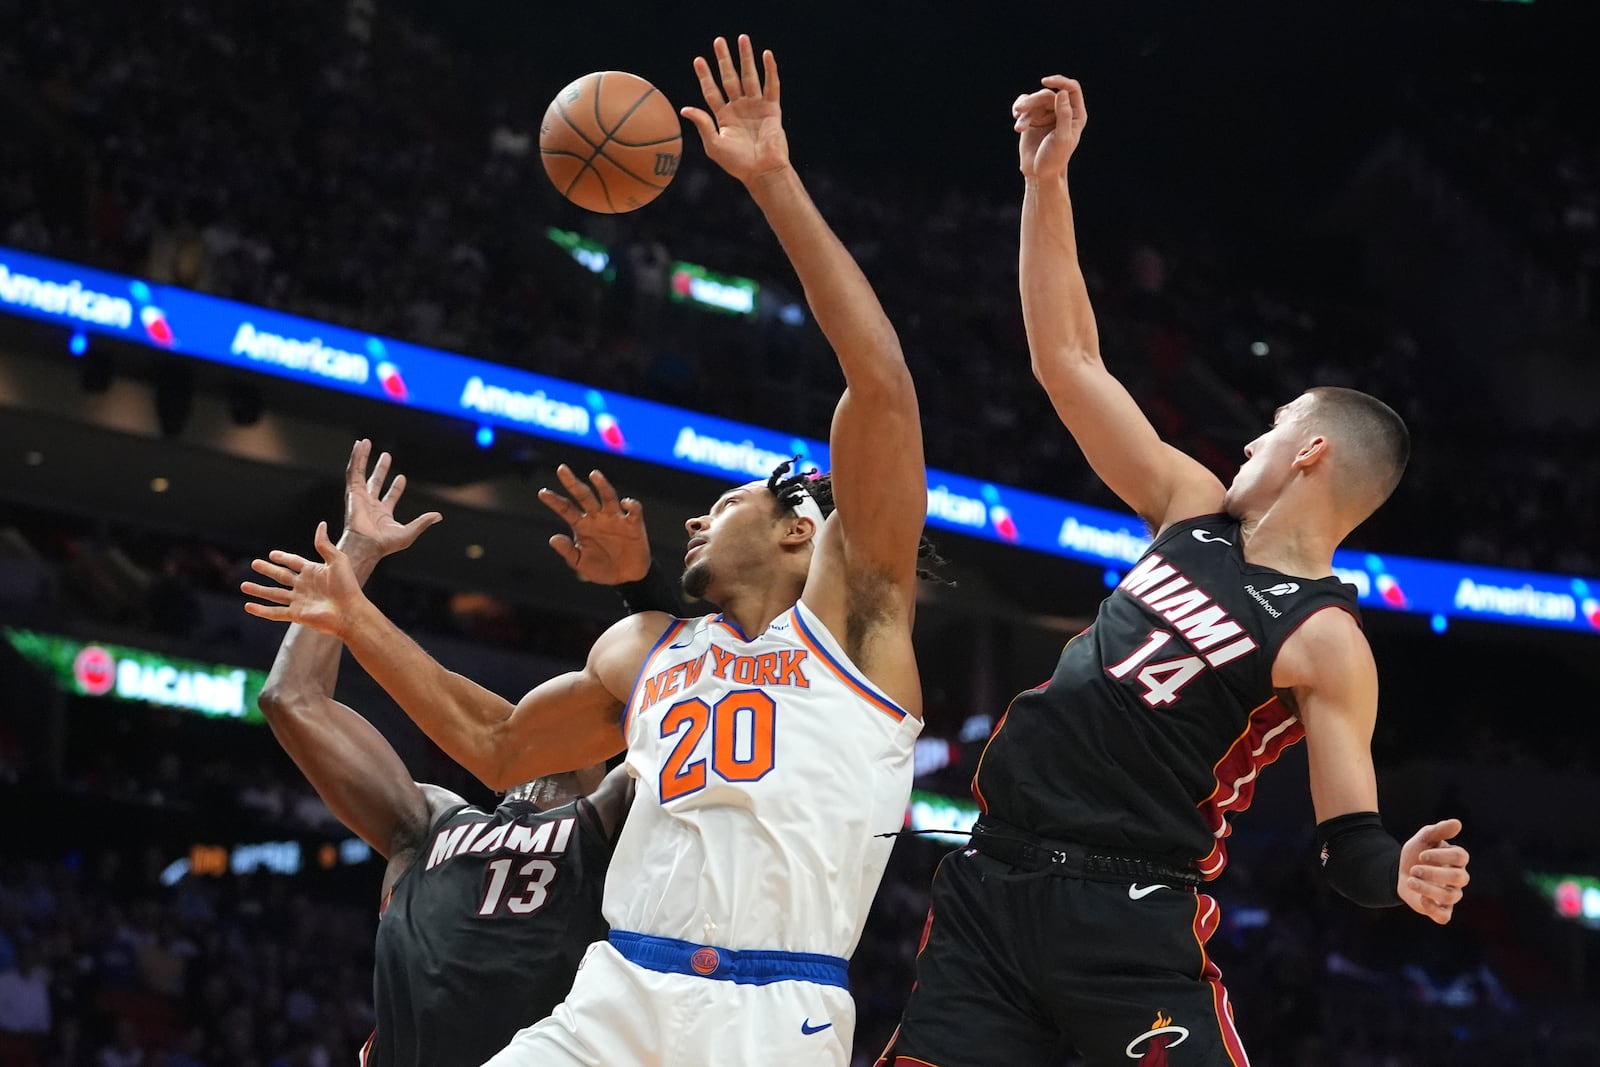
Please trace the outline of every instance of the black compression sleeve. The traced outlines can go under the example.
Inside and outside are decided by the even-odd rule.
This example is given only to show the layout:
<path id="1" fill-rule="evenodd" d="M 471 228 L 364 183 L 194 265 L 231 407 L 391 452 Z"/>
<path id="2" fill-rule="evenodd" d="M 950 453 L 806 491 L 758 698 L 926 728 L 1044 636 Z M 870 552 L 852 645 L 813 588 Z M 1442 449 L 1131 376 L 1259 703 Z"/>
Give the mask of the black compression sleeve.
<path id="1" fill-rule="evenodd" d="M 686 614 L 686 604 L 680 587 L 653 559 L 645 578 L 635 582 L 623 583 L 613 587 L 622 599 L 629 614 L 647 611 L 660 611 L 680 617 Z"/>
<path id="2" fill-rule="evenodd" d="M 1383 828 L 1377 812 L 1356 812 L 1335 817 L 1319 824 L 1317 830 L 1321 843 L 1321 863 L 1328 882 L 1337 892 L 1361 906 L 1374 908 L 1394 906 L 1402 902 L 1398 894 L 1399 866 L 1401 847 Z"/>

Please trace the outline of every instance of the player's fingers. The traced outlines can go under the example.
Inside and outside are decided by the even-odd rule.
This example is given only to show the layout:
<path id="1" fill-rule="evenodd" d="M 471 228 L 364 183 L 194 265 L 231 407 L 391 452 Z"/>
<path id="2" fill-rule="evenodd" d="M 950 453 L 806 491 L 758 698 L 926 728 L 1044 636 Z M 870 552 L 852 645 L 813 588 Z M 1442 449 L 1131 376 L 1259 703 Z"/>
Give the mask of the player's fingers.
<path id="1" fill-rule="evenodd" d="M 590 480 L 598 496 L 600 506 L 603 511 L 615 513 L 619 510 L 619 500 L 616 490 L 602 472 L 598 470 L 592 470 L 590 474 Z"/>
<path id="2" fill-rule="evenodd" d="M 435 512 L 428 512 L 418 516 L 406 524 L 404 528 L 407 533 L 414 538 L 427 529 L 441 521 L 443 517 L 441 513 Z"/>
<path id="3" fill-rule="evenodd" d="M 738 39 L 739 61 L 739 68 L 741 80 L 741 89 L 745 96 L 758 97 L 762 95 L 761 85 L 752 44 L 748 34 L 741 34 Z"/>
<path id="4" fill-rule="evenodd" d="M 562 519 L 570 525 L 575 525 L 582 516 L 582 512 L 566 498 L 548 488 L 541 488 L 537 495 L 542 502 Z"/>
<path id="5" fill-rule="evenodd" d="M 369 493 L 375 497 L 379 495 L 392 463 L 392 456 L 386 451 L 380 454 L 366 483 L 366 487 Z"/>
<path id="6" fill-rule="evenodd" d="M 576 569 L 580 556 L 580 552 L 572 539 L 566 535 L 558 534 L 552 536 L 548 542 L 551 548 L 571 567 Z"/>
<path id="7" fill-rule="evenodd" d="M 1436 823 L 1426 828 L 1426 835 L 1429 841 L 1442 843 L 1460 834 L 1462 830 L 1462 824 L 1459 819 L 1451 818 Z"/>
<path id="8" fill-rule="evenodd" d="M 717 133 L 717 126 L 709 114 L 700 109 L 686 106 L 680 110 L 680 115 L 694 126 L 701 137 L 703 144 L 709 147 L 715 140 Z"/>
<path id="9" fill-rule="evenodd" d="M 308 565 L 309 561 L 302 556 L 281 550 L 271 550 L 268 555 L 269 560 L 294 572 L 298 573 Z"/>
<path id="10" fill-rule="evenodd" d="M 328 525 L 326 521 L 321 521 L 318 526 L 314 540 L 314 544 L 324 561 L 331 563 L 338 557 L 339 551 L 330 538 L 328 532 Z"/>
<path id="11" fill-rule="evenodd" d="M 1065 90 L 1057 95 L 1056 107 L 1058 119 L 1069 119 L 1074 126 L 1080 127 L 1087 122 L 1087 113 L 1081 89 L 1075 81 L 1070 81 Z"/>
<path id="12" fill-rule="evenodd" d="M 775 103 L 779 102 L 780 96 L 780 81 L 777 63 L 774 53 L 770 49 L 764 51 L 763 56 L 765 75 L 764 97 L 767 101 Z"/>
<path id="13" fill-rule="evenodd" d="M 278 622 L 292 622 L 288 608 L 274 605 L 262 604 L 251 601 L 246 601 L 243 606 L 246 613 L 265 619 Z"/>
<path id="14" fill-rule="evenodd" d="M 1430 865 L 1418 865 L 1411 868 L 1410 876 L 1436 886 L 1454 887 L 1458 889 L 1467 885 L 1470 879 L 1468 872 L 1461 867 Z"/>
<path id="15" fill-rule="evenodd" d="M 405 474 L 397 474 L 391 484 L 388 490 L 382 497 L 382 503 L 390 508 L 391 512 L 398 503 L 404 493 L 407 483 Z"/>
<path id="16" fill-rule="evenodd" d="M 1413 877 L 1408 880 L 1411 889 L 1425 901 L 1438 906 L 1452 906 L 1462 898 L 1463 894 L 1459 887 L 1444 885 L 1438 885 Z"/>
<path id="17" fill-rule="evenodd" d="M 717 62 L 723 91 L 728 102 L 738 99 L 743 95 L 738 75 L 734 67 L 732 56 L 726 39 L 719 36 L 714 40 L 714 52 Z"/>
<path id="18" fill-rule="evenodd" d="M 693 64 L 703 97 L 711 112 L 716 112 L 726 103 L 726 99 L 717 84 L 708 61 L 703 57 L 696 56 Z"/>
<path id="19" fill-rule="evenodd" d="M 1463 847 L 1451 845 L 1426 849 L 1419 854 L 1417 862 L 1424 864 L 1440 866 L 1466 867 L 1469 861 L 1469 854 Z"/>
<path id="20" fill-rule="evenodd" d="M 260 574 L 277 582 L 286 587 L 293 587 L 298 576 L 294 572 L 283 566 L 258 558 L 251 561 L 251 569 Z"/>
<path id="21" fill-rule="evenodd" d="M 354 486 L 362 483 L 371 447 L 371 440 L 362 438 L 356 441 L 353 446 L 346 470 L 347 485 Z"/>
<path id="22" fill-rule="evenodd" d="M 293 601 L 293 591 L 280 586 L 270 586 L 252 582 L 242 582 L 239 589 L 246 595 L 272 604 L 283 605 L 290 605 Z M 248 601 L 247 607 L 251 605 Z"/>
<path id="23" fill-rule="evenodd" d="M 621 508 L 627 520 L 636 525 L 642 523 L 643 517 L 643 505 L 638 499 L 629 497 L 621 500 Z"/>
<path id="24" fill-rule="evenodd" d="M 589 514 L 599 510 L 599 502 L 589 485 L 583 482 L 567 464 L 560 464 L 557 469 L 557 475 L 568 494 L 584 514 Z"/>

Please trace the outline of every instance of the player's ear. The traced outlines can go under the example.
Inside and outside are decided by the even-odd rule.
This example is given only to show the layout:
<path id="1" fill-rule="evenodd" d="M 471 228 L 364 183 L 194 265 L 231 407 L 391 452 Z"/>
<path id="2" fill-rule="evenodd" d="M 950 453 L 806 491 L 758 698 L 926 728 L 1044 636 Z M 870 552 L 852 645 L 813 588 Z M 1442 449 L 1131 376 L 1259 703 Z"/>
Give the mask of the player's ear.
<path id="1" fill-rule="evenodd" d="M 817 532 L 817 525 L 810 517 L 796 516 L 787 517 L 781 539 L 781 543 L 785 545 L 800 545 L 812 540 Z"/>
<path id="2" fill-rule="evenodd" d="M 1304 444 L 1296 454 L 1291 466 L 1297 469 L 1307 469 L 1324 459 L 1328 453 L 1328 442 L 1326 437 L 1322 435 L 1316 435 Z"/>

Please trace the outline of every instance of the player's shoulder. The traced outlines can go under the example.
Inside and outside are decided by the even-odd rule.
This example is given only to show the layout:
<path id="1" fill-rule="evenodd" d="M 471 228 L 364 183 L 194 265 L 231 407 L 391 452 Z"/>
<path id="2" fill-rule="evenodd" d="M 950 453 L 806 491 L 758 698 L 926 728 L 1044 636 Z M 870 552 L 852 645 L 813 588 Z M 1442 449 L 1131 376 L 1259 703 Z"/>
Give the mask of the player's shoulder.
<path id="1" fill-rule="evenodd" d="M 610 663 L 634 663 L 636 668 L 668 635 L 681 631 L 690 620 L 683 620 L 662 611 L 645 611 L 629 615 L 612 624 L 595 642 L 590 655 L 591 662 Z"/>
<path id="2" fill-rule="evenodd" d="M 452 816 L 470 806 L 466 799 L 455 792 L 430 783 L 417 782 L 416 785 L 424 797 L 428 813 L 428 829 L 432 828 L 444 819 Z"/>
<path id="3" fill-rule="evenodd" d="M 1339 604 L 1332 603 L 1307 615 L 1283 641 L 1274 664 L 1273 677 L 1275 685 L 1282 687 L 1314 686 L 1375 671 L 1375 663 L 1370 645 L 1357 617 Z"/>

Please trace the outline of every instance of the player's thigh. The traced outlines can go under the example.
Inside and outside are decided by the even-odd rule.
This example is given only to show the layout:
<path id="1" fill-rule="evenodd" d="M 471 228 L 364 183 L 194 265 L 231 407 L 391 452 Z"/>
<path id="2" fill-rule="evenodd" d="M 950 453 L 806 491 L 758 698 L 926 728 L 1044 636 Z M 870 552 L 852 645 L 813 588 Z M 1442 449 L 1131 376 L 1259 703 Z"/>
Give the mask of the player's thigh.
<path id="1" fill-rule="evenodd" d="M 661 1063 L 662 1037 L 680 1023 L 662 979 L 671 978 L 638 968 L 622 958 L 607 942 L 590 946 L 567 997 L 548 1017 L 519 1032 L 485 1067 L 655 1067 Z"/>
<path id="2" fill-rule="evenodd" d="M 743 985 L 730 982 L 684 977 L 689 998 L 698 1003 L 685 1040 L 673 1044 L 672 1067 L 701 1067 L 708 1064 L 791 1064 L 821 1067 L 849 1067 L 856 1023 L 854 1003 L 848 989 L 796 981 L 775 982 L 764 985 Z"/>
<path id="3" fill-rule="evenodd" d="M 964 851 L 947 855 L 935 876 L 929 920 L 916 961 L 915 985 L 909 997 L 899 1027 L 879 1064 L 906 1067 L 989 1067 L 1003 1063 L 1047 1063 L 1059 1044 L 1059 1031 L 1039 1008 L 1021 961 L 1040 932 L 1027 928 L 1028 902 L 1036 876 L 1017 878 L 1009 867 L 981 854 L 967 856 Z"/>
<path id="4" fill-rule="evenodd" d="M 1116 884 L 1070 881 L 1066 889 L 1076 901 L 1074 911 L 1082 922 L 1072 951 L 1061 956 L 1051 984 L 1058 1020 L 1074 1046 L 1092 1065 L 1163 1064 L 1173 1067 L 1243 1067 L 1248 1062 L 1234 1023 L 1225 986 L 1204 948 L 1220 917 L 1214 899 L 1191 891 L 1165 888 L 1149 893 Z"/>
<path id="5" fill-rule="evenodd" d="M 1107 981 L 1077 997 L 1078 1010 L 1068 1029 L 1069 1040 L 1092 1067 L 1124 1067 L 1131 1064 L 1158 1064 L 1167 1067 L 1245 1067 L 1248 1061 L 1235 1028 L 1222 983 L 1175 973 L 1164 977 L 1148 974 Z"/>

